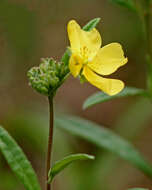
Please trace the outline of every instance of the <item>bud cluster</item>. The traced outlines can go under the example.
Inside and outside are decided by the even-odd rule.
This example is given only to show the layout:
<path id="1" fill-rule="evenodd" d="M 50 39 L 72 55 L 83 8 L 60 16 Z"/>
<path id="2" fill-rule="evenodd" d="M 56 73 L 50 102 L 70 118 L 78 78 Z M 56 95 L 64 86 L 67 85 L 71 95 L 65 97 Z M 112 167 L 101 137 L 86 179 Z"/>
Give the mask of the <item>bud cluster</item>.
<path id="1" fill-rule="evenodd" d="M 42 63 L 38 66 L 40 67 L 35 67 L 31 68 L 28 72 L 28 76 L 30 84 L 36 91 L 47 96 L 54 96 L 54 95 L 56 91 L 60 86 L 68 75 L 69 71 L 68 65 L 63 63 L 58 63 L 54 60 L 49 58 L 44 58 L 46 59 L 42 59 Z"/>

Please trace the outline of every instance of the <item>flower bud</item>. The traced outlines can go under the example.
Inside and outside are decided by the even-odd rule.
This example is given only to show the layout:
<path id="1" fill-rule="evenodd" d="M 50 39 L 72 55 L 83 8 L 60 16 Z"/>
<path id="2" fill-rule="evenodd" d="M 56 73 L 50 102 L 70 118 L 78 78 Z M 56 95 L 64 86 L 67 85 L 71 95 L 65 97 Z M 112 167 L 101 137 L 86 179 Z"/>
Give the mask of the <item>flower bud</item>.
<path id="1" fill-rule="evenodd" d="M 62 63 L 57 63 L 55 60 L 48 58 L 45 59 L 42 59 L 42 63 L 38 66 L 40 67 L 34 67 L 29 70 L 27 75 L 28 75 L 30 85 L 38 92 L 44 95 L 49 96 L 55 96 L 53 95 L 57 92 L 56 91 L 61 85 L 69 72 L 68 66 Z"/>

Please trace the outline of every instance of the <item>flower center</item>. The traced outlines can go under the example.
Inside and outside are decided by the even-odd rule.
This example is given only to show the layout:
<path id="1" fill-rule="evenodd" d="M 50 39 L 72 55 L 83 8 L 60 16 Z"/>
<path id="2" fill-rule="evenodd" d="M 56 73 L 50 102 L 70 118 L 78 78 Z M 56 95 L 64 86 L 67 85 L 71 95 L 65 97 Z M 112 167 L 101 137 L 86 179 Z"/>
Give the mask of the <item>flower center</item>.
<path id="1" fill-rule="evenodd" d="M 79 53 L 73 53 L 73 54 L 76 64 L 77 65 L 81 64 L 83 66 L 88 64 L 91 60 L 89 57 L 89 50 L 86 46 L 82 46 L 84 47 L 81 47 Z"/>
<path id="2" fill-rule="evenodd" d="M 85 46 L 83 46 L 80 50 L 80 54 L 82 58 L 83 62 L 83 64 L 87 64 L 88 63 L 89 55 L 89 51 L 87 47 Z"/>

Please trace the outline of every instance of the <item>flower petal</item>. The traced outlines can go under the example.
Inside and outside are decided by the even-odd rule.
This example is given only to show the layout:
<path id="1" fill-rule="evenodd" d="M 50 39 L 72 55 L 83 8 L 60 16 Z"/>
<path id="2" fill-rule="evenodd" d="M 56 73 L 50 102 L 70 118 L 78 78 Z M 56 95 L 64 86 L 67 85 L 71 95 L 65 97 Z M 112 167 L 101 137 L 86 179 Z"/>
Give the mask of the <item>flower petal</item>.
<path id="1" fill-rule="evenodd" d="M 84 55 L 91 59 L 95 56 L 101 46 L 101 37 L 99 33 L 95 28 L 90 31 L 86 31 L 82 30 L 75 20 L 71 20 L 68 24 L 68 34 L 71 46 L 71 48 L 72 52 L 77 53 L 78 53 L 86 54 Z"/>
<path id="2" fill-rule="evenodd" d="M 68 34 L 68 35 L 70 42 L 72 52 L 80 52 L 80 37 L 79 37 L 81 32 L 81 28 L 80 27 L 77 23 L 76 21 L 73 20 L 69 21 L 67 28 Z"/>
<path id="3" fill-rule="evenodd" d="M 69 63 L 69 67 L 71 74 L 75 77 L 77 77 L 79 74 L 82 67 L 82 64 L 77 62 L 74 55 L 73 54 L 70 58 Z"/>
<path id="4" fill-rule="evenodd" d="M 84 52 L 89 59 L 93 59 L 99 50 L 101 46 L 102 41 L 101 38 L 100 34 L 95 28 L 93 29 L 92 30 L 88 32 L 88 31 L 81 30 L 81 34 L 80 41 L 82 50 L 86 48 L 86 52 Z"/>
<path id="5" fill-rule="evenodd" d="M 90 83 L 98 88 L 109 95 L 114 95 L 118 93 L 124 88 L 124 84 L 121 80 L 113 79 L 107 79 L 100 76 L 96 74 L 87 66 L 85 66 L 83 70 L 83 73 L 82 73 L 85 77 Z"/>
<path id="6" fill-rule="evenodd" d="M 120 67 L 127 63 L 128 59 L 124 57 L 124 53 L 122 47 L 119 43 L 113 43 L 109 44 L 100 49 L 95 57 L 92 62 L 91 62 L 87 65 L 94 71 L 99 74 L 103 75 L 107 75 L 111 74 L 117 70 Z"/>

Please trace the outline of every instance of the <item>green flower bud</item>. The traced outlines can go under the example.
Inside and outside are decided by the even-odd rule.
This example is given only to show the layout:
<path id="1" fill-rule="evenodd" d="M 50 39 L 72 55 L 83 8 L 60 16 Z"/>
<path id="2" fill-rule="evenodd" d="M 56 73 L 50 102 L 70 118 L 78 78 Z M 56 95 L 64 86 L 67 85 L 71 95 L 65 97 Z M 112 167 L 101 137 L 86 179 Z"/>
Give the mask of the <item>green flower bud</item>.
<path id="1" fill-rule="evenodd" d="M 42 61 L 39 67 L 34 67 L 29 70 L 27 74 L 28 78 L 29 78 L 29 82 L 32 87 L 33 88 L 38 92 L 44 95 L 49 96 L 55 96 L 53 95 L 57 92 L 56 91 L 61 85 L 67 76 L 69 72 L 68 66 L 63 63 L 57 63 L 55 60 L 48 58 L 44 59 L 42 59 Z"/>

